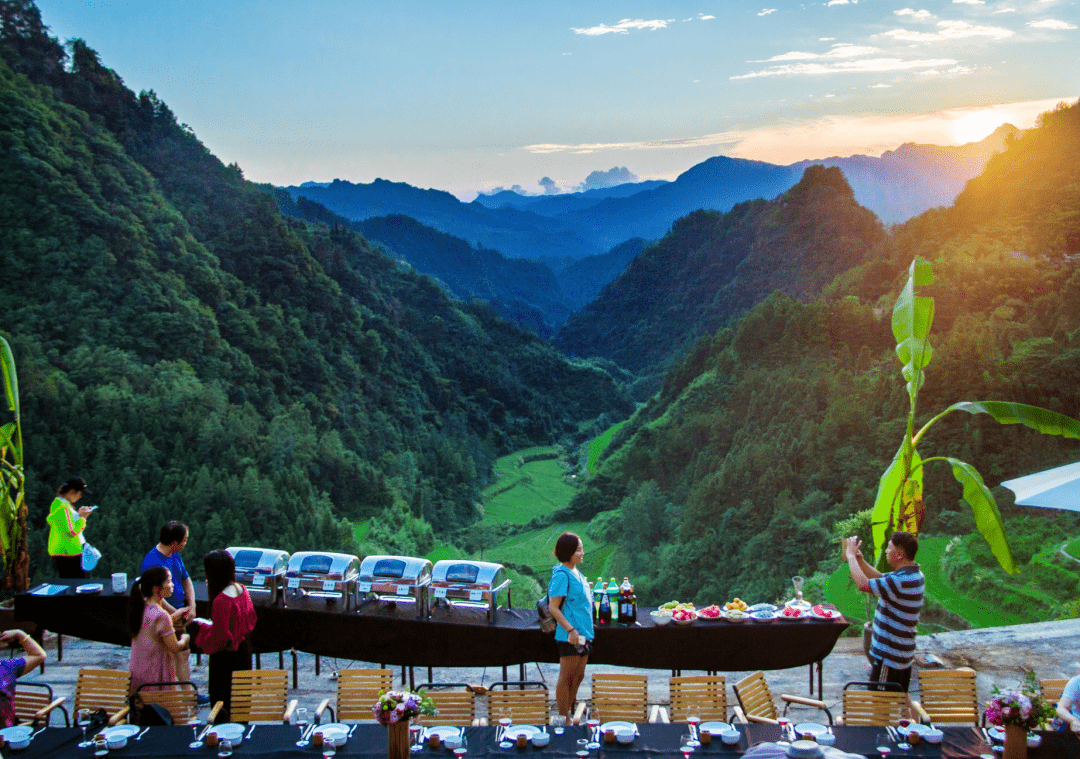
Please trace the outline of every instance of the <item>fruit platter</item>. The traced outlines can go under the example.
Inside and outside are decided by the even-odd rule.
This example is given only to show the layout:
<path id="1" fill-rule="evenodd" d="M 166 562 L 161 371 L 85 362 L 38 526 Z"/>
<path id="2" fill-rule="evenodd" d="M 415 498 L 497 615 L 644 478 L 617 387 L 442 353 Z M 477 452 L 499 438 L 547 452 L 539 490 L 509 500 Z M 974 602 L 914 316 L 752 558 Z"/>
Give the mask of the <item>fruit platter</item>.
<path id="1" fill-rule="evenodd" d="M 726 612 L 727 619 L 732 622 L 744 622 L 750 619 L 750 614 L 746 611 L 738 609 L 731 609 Z"/>
<path id="2" fill-rule="evenodd" d="M 714 604 L 696 611 L 699 619 L 710 621 L 718 621 L 724 619 L 725 615 L 724 610 Z"/>
<path id="3" fill-rule="evenodd" d="M 778 619 L 798 619 L 808 615 L 808 609 L 792 604 L 786 606 L 776 615 Z"/>
<path id="4" fill-rule="evenodd" d="M 692 607 L 689 609 L 677 609 L 672 612 L 672 620 L 675 624 L 682 625 L 686 625 L 692 623 L 697 618 L 697 614 Z"/>
<path id="5" fill-rule="evenodd" d="M 735 611 L 746 612 L 749 610 L 749 606 L 744 601 L 737 597 L 732 601 L 726 603 L 724 607 L 726 611 Z"/>
<path id="6" fill-rule="evenodd" d="M 751 620 L 755 622 L 771 622 L 775 620 L 778 614 L 775 609 L 763 608 L 748 613 Z"/>
<path id="7" fill-rule="evenodd" d="M 834 608 L 824 606 L 819 604 L 812 607 L 811 612 L 812 616 L 819 619 L 838 619 L 843 615 Z"/>

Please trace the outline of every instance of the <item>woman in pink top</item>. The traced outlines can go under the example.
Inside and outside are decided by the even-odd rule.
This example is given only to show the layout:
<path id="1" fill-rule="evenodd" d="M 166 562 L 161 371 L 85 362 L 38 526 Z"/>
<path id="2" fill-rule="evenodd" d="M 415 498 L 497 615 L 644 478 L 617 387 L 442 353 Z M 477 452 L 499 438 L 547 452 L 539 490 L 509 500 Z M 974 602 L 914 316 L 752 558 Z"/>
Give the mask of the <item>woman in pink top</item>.
<path id="1" fill-rule="evenodd" d="M 235 580 L 235 565 L 233 557 L 226 550 L 214 550 L 203 557 L 208 593 L 211 603 L 211 621 L 197 620 L 201 627 L 196 637 L 196 644 L 209 655 L 209 692 L 211 703 L 224 702 L 224 707 L 216 718 L 219 723 L 230 721 L 231 689 L 233 671 L 251 670 L 252 648 L 248 638 L 256 623 L 256 614 L 246 587 Z"/>
<path id="2" fill-rule="evenodd" d="M 152 682 L 173 682 L 177 681 L 175 652 L 188 648 L 189 636 L 185 633 L 178 638 L 170 617 L 163 605 L 163 600 L 173 594 L 173 584 L 169 570 L 163 566 L 149 567 L 133 585 L 129 601 L 128 624 L 133 639 L 131 649 L 129 667 L 131 674 L 131 693 L 135 692 L 140 685 Z"/>

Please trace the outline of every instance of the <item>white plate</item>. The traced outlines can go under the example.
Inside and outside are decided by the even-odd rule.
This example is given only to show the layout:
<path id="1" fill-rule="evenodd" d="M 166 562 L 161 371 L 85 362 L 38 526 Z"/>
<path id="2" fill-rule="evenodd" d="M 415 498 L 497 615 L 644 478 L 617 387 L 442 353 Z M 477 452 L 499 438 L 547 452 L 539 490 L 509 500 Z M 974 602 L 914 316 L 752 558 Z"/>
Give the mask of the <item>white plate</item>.
<path id="1" fill-rule="evenodd" d="M 424 740 L 428 740 L 433 735 L 437 735 L 442 742 L 449 738 L 458 738 L 461 734 L 461 728 L 450 726 L 434 726 L 426 729 L 424 733 Z"/>
<path id="2" fill-rule="evenodd" d="M 608 730 L 616 730 L 620 728 L 629 728 L 632 730 L 636 730 L 634 723 L 626 721 L 612 721 L 601 724 L 600 728 L 604 733 Z"/>
<path id="3" fill-rule="evenodd" d="M 767 609 L 764 609 L 752 612 L 749 615 L 752 620 L 759 622 L 770 622 L 777 618 L 775 612 Z"/>
<path id="4" fill-rule="evenodd" d="M 540 728 L 529 725 L 511 725 L 506 730 L 503 737 L 504 740 L 516 740 L 518 736 L 523 735 L 530 741 L 534 735 L 543 732 Z"/>
<path id="5" fill-rule="evenodd" d="M 1004 742 L 1005 738 L 1005 732 L 1003 728 L 999 727 L 992 727 L 988 729 L 988 731 L 990 737 L 993 741 Z"/>
<path id="6" fill-rule="evenodd" d="M 823 725 L 816 723 L 800 723 L 795 725 L 794 729 L 797 735 L 800 734 L 809 734 L 815 736 L 828 733 L 827 728 Z"/>
<path id="7" fill-rule="evenodd" d="M 706 732 L 717 736 L 722 732 L 728 731 L 731 727 L 728 723 L 711 721 L 707 722 L 702 722 L 698 727 L 699 732 Z"/>
<path id="8" fill-rule="evenodd" d="M 320 725 L 316 727 L 314 732 L 324 733 L 324 735 L 328 732 L 332 733 L 335 732 L 341 732 L 347 734 L 351 726 L 341 723 L 327 723 L 329 724 Z"/>
<path id="9" fill-rule="evenodd" d="M 76 587 L 76 593 L 95 593 L 103 590 L 103 585 L 100 583 L 90 583 L 82 585 Z"/>
<path id="10" fill-rule="evenodd" d="M 775 613 L 775 619 L 780 620 L 789 620 L 802 619 L 809 615 L 808 608 L 803 608 L 793 605 L 789 605 L 787 608 L 793 609 L 799 612 L 798 616 L 785 615 L 782 610 Z"/>
<path id="11" fill-rule="evenodd" d="M 115 741 L 124 738 L 129 738 L 138 734 L 141 729 L 138 725 L 118 725 L 104 730 L 103 732 L 107 741 Z"/>
<path id="12" fill-rule="evenodd" d="M 764 611 L 770 611 L 774 612 L 778 610 L 778 607 L 776 605 L 769 603 L 759 603 L 750 606 L 747 611 L 751 612 Z"/>
<path id="13" fill-rule="evenodd" d="M 918 733 L 921 735 L 925 735 L 931 732 L 933 728 L 928 725 L 913 722 L 907 727 L 906 731 L 909 733 L 913 731 Z M 903 731 L 903 728 L 898 728 L 902 731 Z"/>
<path id="14" fill-rule="evenodd" d="M 31 726 L 25 726 L 17 725 L 0 729 L 0 734 L 7 742 L 19 742 L 17 741 L 28 739 L 34 731 Z"/>
<path id="15" fill-rule="evenodd" d="M 209 732 L 214 733 L 218 736 L 219 740 L 223 740 L 236 741 L 242 739 L 245 729 L 244 725 L 237 723 L 228 723 L 214 726 Z M 137 726 L 135 731 L 138 732 Z"/>

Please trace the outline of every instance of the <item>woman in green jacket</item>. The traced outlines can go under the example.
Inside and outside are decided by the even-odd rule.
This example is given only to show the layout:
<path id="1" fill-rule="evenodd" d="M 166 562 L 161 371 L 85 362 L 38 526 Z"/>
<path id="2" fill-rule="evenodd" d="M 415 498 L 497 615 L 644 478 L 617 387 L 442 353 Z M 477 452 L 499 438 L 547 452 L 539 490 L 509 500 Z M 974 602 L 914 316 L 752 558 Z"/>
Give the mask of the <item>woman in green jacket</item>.
<path id="1" fill-rule="evenodd" d="M 52 503 L 47 521 L 49 527 L 48 550 L 53 562 L 54 568 L 60 578 L 82 578 L 87 577 L 81 562 L 83 544 L 85 540 L 83 536 L 88 516 L 94 511 L 92 507 L 84 506 L 76 508 L 74 504 L 88 491 L 85 480 L 80 477 L 72 477 L 60 486 Z"/>

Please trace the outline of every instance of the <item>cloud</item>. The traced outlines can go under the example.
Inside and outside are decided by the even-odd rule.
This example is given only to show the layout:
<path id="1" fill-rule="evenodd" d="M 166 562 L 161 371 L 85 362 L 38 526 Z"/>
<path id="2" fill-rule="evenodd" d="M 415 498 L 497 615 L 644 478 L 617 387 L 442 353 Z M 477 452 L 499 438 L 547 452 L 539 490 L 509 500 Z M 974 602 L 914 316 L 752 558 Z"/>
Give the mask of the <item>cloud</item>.
<path id="1" fill-rule="evenodd" d="M 593 171 L 587 176 L 581 189 L 587 190 L 611 187 L 632 182 L 636 182 L 640 179 L 626 167 L 614 167 L 606 171 Z"/>
<path id="2" fill-rule="evenodd" d="M 794 51 L 774 56 L 768 59 L 748 62 L 753 63 L 774 62 L 796 60 L 830 60 L 852 58 L 871 54 L 878 51 L 878 48 L 867 46 L 858 46 L 847 43 L 838 43 L 833 45 L 830 51 L 822 54 Z"/>
<path id="3" fill-rule="evenodd" d="M 1008 29 L 993 26 L 975 25 L 965 21 L 952 20 L 937 21 L 938 32 L 926 32 L 903 29 L 895 29 L 874 35 L 872 37 L 882 37 L 905 42 L 925 43 L 949 41 L 977 37 L 983 37 L 995 40 L 1001 40 L 1013 36 L 1014 32 Z"/>
<path id="4" fill-rule="evenodd" d="M 536 154 L 617 151 L 664 150 L 684 148 L 719 147 L 729 156 L 782 164 L 805 160 L 857 154 L 879 155 L 906 142 L 943 145 L 958 144 L 955 126 L 963 119 L 970 119 L 974 112 L 991 112 L 1022 129 L 1034 126 L 1037 116 L 1052 109 L 1061 101 L 1071 101 L 1076 98 L 1071 94 L 1060 98 L 1001 104 L 979 108 L 955 109 L 920 114 L 892 115 L 834 116 L 749 130 L 734 130 L 698 136 L 635 142 L 596 143 L 581 145 L 543 144 L 524 146 L 524 150 Z"/>
<path id="5" fill-rule="evenodd" d="M 853 4 L 857 4 L 858 0 L 831 0 L 826 4 L 829 8 L 834 5 L 845 5 L 850 3 Z"/>
<path id="6" fill-rule="evenodd" d="M 776 12 L 778 10 L 775 8 L 765 8 L 756 15 L 760 16 L 766 16 Z"/>
<path id="7" fill-rule="evenodd" d="M 833 37 L 821 37 L 817 40 L 823 42 L 829 41 L 833 41 L 837 38 Z"/>
<path id="8" fill-rule="evenodd" d="M 953 4 L 978 5 L 984 5 L 986 0 L 952 0 Z"/>
<path id="9" fill-rule="evenodd" d="M 710 20 L 717 18 L 713 15 L 703 14 L 699 14 L 698 18 L 703 21 Z"/>
<path id="10" fill-rule="evenodd" d="M 805 63 L 781 65 L 741 75 L 732 76 L 728 78 L 734 80 L 778 76 L 818 76 L 848 73 L 871 73 L 913 70 L 955 65 L 958 61 L 951 59 L 930 59 L 904 60 L 897 58 L 875 58 L 853 61 L 843 61 L 832 63 Z"/>
<path id="11" fill-rule="evenodd" d="M 924 9 L 921 9 L 917 11 L 911 8 L 906 8 L 894 11 L 894 15 L 910 17 L 914 20 L 927 20 L 934 17 L 935 15 Z"/>
<path id="12" fill-rule="evenodd" d="M 614 25 L 600 24 L 596 26 L 587 28 L 570 28 L 574 33 L 589 36 L 598 36 L 611 33 L 620 34 L 627 34 L 631 30 L 639 30 L 643 29 L 654 30 L 665 29 L 674 19 L 660 20 L 624 19 Z"/>
<path id="13" fill-rule="evenodd" d="M 871 89 L 890 88 L 893 86 L 889 84 L 880 83 L 870 86 Z"/>
<path id="14" fill-rule="evenodd" d="M 549 195 L 558 194 L 560 191 L 556 182 L 549 177 L 545 176 L 537 182 L 544 190 L 544 195 Z"/>
<path id="15" fill-rule="evenodd" d="M 1068 30 L 1077 29 L 1077 26 L 1061 20 L 1051 19 L 1040 20 L 1042 21 L 1029 22 L 1028 25 L 1033 28 L 1057 30 Z"/>
<path id="16" fill-rule="evenodd" d="M 993 11 L 993 14 L 1016 13 L 1018 9 L 1009 7 L 1008 8 L 1004 8 Z"/>

